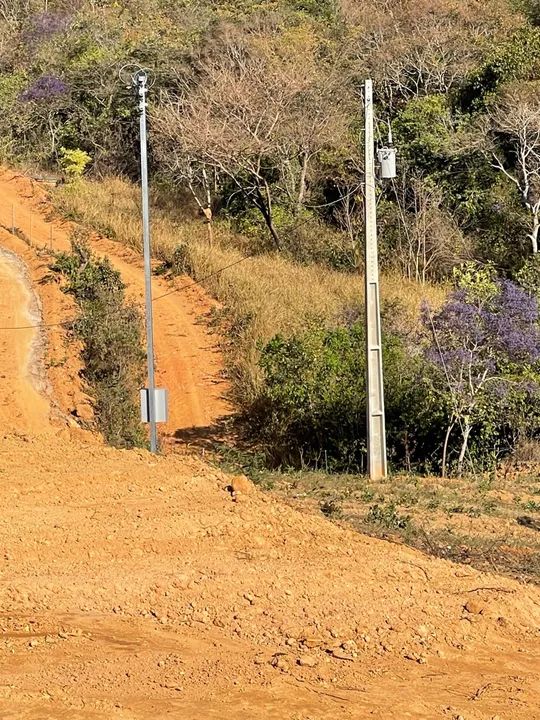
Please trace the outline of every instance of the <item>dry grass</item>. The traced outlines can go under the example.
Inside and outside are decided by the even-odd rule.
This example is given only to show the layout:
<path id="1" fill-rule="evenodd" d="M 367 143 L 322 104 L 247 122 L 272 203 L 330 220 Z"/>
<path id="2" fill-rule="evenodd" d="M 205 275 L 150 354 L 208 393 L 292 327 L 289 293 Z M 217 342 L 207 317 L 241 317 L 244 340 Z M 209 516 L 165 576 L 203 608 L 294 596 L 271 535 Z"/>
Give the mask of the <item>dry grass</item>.
<path id="1" fill-rule="evenodd" d="M 214 245 L 209 246 L 206 228 L 202 222 L 179 212 L 154 207 L 152 216 L 153 252 L 155 257 L 167 261 L 179 244 L 185 245 L 192 273 L 227 309 L 231 322 L 232 339 L 229 356 L 233 376 L 245 402 L 251 400 L 259 387 L 258 346 L 278 333 L 287 335 L 302 330 L 310 320 L 320 319 L 328 323 L 335 322 L 345 311 L 359 309 L 362 303 L 363 284 L 362 277 L 331 270 L 325 267 L 300 265 L 275 254 L 264 254 L 241 261 L 243 255 L 239 248 L 244 244 L 226 225 L 216 223 Z M 108 178 L 99 182 L 82 181 L 56 190 L 57 203 L 64 213 L 101 233 L 140 251 L 140 208 L 139 193 L 136 187 L 119 178 Z M 383 301 L 397 301 L 403 309 L 401 320 L 406 328 L 417 323 L 419 305 L 424 297 L 436 306 L 443 300 L 445 289 L 433 286 L 421 286 L 398 277 L 383 277 L 381 282 Z"/>
<path id="2" fill-rule="evenodd" d="M 307 512 L 323 513 L 335 520 L 345 522 L 361 532 L 407 544 L 434 555 L 513 577 L 519 580 L 540 584 L 540 532 L 522 526 L 517 520 L 524 515 L 534 515 L 540 505 L 539 465 L 535 462 L 515 464 L 509 464 L 492 474 L 449 479 L 413 476 L 395 476 L 376 482 L 362 476 L 326 474 L 322 472 L 271 473 L 265 472 L 253 478 L 274 491 L 293 505 Z"/>

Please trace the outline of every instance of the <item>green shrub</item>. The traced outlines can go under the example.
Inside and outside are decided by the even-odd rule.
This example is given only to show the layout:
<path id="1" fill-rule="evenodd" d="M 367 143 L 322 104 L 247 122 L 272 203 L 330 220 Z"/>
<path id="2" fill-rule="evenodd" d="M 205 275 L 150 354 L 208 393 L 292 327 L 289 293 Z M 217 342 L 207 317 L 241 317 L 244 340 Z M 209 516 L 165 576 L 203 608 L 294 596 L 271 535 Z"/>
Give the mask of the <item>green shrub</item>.
<path id="1" fill-rule="evenodd" d="M 282 243 L 281 252 L 292 259 L 305 264 L 318 263 L 340 270 L 351 270 L 355 268 L 355 254 L 347 235 L 323 222 L 314 212 L 304 209 L 295 213 L 284 205 L 276 204 L 273 207 L 273 221 Z M 267 228 L 262 219 L 259 211 L 253 208 L 243 209 L 232 216 L 234 228 L 248 240 L 248 252 L 262 253 L 271 249 Z"/>
<path id="2" fill-rule="evenodd" d="M 359 323 L 350 328 L 326 329 L 316 325 L 302 336 L 287 338 L 276 336 L 262 349 L 261 364 L 265 378 L 265 386 L 254 410 L 259 423 L 259 430 L 267 446 L 269 455 L 276 464 L 294 465 L 326 466 L 336 470 L 354 468 L 362 464 L 365 451 L 365 410 L 363 328 Z"/>
<path id="3" fill-rule="evenodd" d="M 366 517 L 366 523 L 391 530 L 406 530 L 411 528 L 411 517 L 408 515 L 401 515 L 393 503 L 379 505 L 378 503 L 370 507 Z"/>
<path id="4" fill-rule="evenodd" d="M 264 385 L 259 397 L 249 413 L 251 426 L 259 433 L 272 465 L 324 468 L 333 471 L 364 471 L 366 467 L 365 335 L 363 322 L 354 321 L 349 325 L 329 329 L 315 322 L 306 333 L 288 338 L 277 336 L 263 347 L 260 362 L 264 377 Z M 408 469 L 422 461 L 422 467 L 433 457 L 443 428 L 444 411 L 434 407 L 428 384 L 423 382 L 424 363 L 418 355 L 408 350 L 404 341 L 395 334 L 389 333 L 383 339 L 383 355 L 385 374 L 387 430 L 390 461 L 395 465 L 405 465 Z"/>
<path id="5" fill-rule="evenodd" d="M 540 304 L 540 258 L 537 253 L 526 260 L 520 269 L 516 274 L 516 279 L 520 286 L 524 288 L 531 297 L 535 297 Z"/>
<path id="6" fill-rule="evenodd" d="M 68 149 L 61 146 L 59 161 L 60 165 L 67 175 L 73 178 L 81 177 L 84 173 L 88 165 L 91 161 L 91 156 L 83 150 L 77 148 L 75 149 Z"/>
<path id="7" fill-rule="evenodd" d="M 537 76 L 540 65 L 540 29 L 536 27 L 523 27 L 518 30 L 505 42 L 494 45 L 489 55 L 483 64 L 473 70 L 463 84 L 457 97 L 458 103 L 462 109 L 470 112 L 483 111 L 503 83 L 517 79 L 527 79 Z"/>
<path id="8" fill-rule="evenodd" d="M 83 374 L 94 400 L 96 420 L 108 443 L 116 447 L 128 448 L 144 444 L 144 437 L 140 421 L 138 403 L 138 388 L 142 385 L 144 369 L 144 356 L 141 336 L 142 322 L 140 314 L 136 306 L 125 301 L 125 287 L 118 272 L 110 264 L 107 258 L 99 259 L 93 255 L 86 240 L 80 234 L 72 240 L 71 253 L 60 253 L 51 267 L 53 271 L 62 274 L 66 280 L 64 291 L 74 296 L 80 309 L 80 315 L 75 322 L 74 329 L 76 337 L 82 341 Z"/>

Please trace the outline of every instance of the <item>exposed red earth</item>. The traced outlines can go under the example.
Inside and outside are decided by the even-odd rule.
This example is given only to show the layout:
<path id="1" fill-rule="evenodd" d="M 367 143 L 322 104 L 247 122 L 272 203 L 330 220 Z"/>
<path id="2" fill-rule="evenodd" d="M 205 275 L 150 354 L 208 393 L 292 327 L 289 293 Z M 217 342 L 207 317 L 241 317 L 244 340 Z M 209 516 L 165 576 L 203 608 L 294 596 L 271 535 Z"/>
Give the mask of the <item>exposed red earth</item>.
<path id="1" fill-rule="evenodd" d="M 302 514 L 251 486 L 245 479 L 228 477 L 191 455 L 187 446 L 177 445 L 178 452 L 156 457 L 143 450 L 121 451 L 105 447 L 93 434 L 78 427 L 89 404 L 78 377 L 77 347 L 65 345 L 62 328 L 5 330 L 72 317 L 73 307 L 55 284 L 39 285 L 48 263 L 46 254 L 3 231 L 0 237 L 0 454 L 0 717 L 9 720 L 52 718 L 75 720 L 155 720 L 159 718 L 265 720 L 403 719 L 534 720 L 540 717 L 540 589 L 431 557 L 399 545 L 368 538 L 319 517 Z M 217 341 L 200 322 L 211 303 L 198 289 L 191 294 L 171 294 L 156 310 L 156 335 L 160 378 L 173 392 L 168 434 L 194 426 L 210 426 L 227 411 Z M 41 190 L 28 194 L 29 182 L 5 171 L 0 178 L 0 207 L 5 215 L 13 203 L 34 211 L 34 245 L 46 245 L 49 232 Z M 96 239 L 95 250 L 109 254 L 137 299 L 142 295 L 142 268 L 138 257 L 108 241 Z M 68 227 L 55 223 L 55 240 L 67 247 Z M 158 279 L 155 288 L 170 287 Z"/>

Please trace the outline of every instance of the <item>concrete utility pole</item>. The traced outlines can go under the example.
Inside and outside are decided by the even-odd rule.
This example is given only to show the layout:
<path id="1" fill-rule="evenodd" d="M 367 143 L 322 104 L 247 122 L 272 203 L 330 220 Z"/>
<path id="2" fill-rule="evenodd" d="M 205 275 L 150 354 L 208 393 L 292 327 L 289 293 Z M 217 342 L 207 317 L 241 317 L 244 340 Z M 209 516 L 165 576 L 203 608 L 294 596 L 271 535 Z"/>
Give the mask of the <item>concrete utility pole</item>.
<path id="1" fill-rule="evenodd" d="M 151 279 L 152 275 L 151 264 L 150 229 L 147 150 L 147 125 L 146 118 L 148 82 L 147 73 L 140 69 L 133 77 L 133 82 L 138 91 L 140 116 L 140 153 L 142 210 L 143 238 L 145 284 L 146 324 L 147 348 L 148 388 L 148 419 L 150 426 L 150 449 L 152 453 L 157 453 L 158 447 L 156 413 L 155 363 L 154 356 L 152 295 Z"/>
<path id="2" fill-rule="evenodd" d="M 377 239 L 375 156 L 373 95 L 372 80 L 366 80 L 365 85 L 365 264 L 366 351 L 367 393 L 367 434 L 368 468 L 371 479 L 378 480 L 387 476 L 387 464 L 383 375 L 378 256 Z"/>

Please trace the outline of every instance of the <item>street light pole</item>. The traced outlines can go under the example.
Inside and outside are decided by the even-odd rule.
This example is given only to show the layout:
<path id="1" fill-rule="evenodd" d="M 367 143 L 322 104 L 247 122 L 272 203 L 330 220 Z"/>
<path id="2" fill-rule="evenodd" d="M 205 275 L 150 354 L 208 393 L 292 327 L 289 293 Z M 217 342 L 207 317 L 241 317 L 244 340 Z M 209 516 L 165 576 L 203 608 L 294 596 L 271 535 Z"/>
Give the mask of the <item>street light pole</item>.
<path id="1" fill-rule="evenodd" d="M 387 476 L 387 463 L 385 417 L 380 300 L 377 237 L 375 161 L 373 91 L 371 80 L 366 80 L 365 85 L 365 231 L 365 302 L 366 324 L 367 424 L 367 442 L 368 468 L 371 480 L 378 480 Z"/>
<path id="2" fill-rule="evenodd" d="M 132 78 L 138 92 L 140 117 L 140 153 L 143 243 L 145 285 L 145 299 L 148 379 L 148 418 L 150 426 L 150 449 L 152 453 L 157 453 L 158 449 L 155 392 L 155 371 L 153 329 L 152 289 L 151 282 L 152 273 L 151 264 L 150 225 L 147 148 L 147 125 L 146 116 L 147 104 L 148 80 L 146 72 L 139 70 Z"/>

